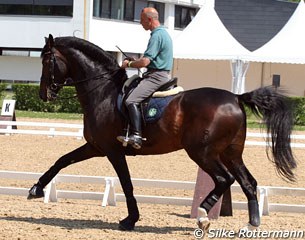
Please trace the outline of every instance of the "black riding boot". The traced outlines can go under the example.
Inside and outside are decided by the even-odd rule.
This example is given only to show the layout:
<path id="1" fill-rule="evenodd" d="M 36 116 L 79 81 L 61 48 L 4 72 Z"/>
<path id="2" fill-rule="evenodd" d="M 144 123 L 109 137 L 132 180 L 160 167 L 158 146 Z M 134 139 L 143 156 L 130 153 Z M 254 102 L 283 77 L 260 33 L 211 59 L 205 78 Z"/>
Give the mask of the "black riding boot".
<path id="1" fill-rule="evenodd" d="M 141 133 L 142 135 L 141 120 L 141 114 L 138 105 L 133 103 L 127 106 L 128 109 L 131 126 L 131 134 L 130 134 L 128 143 L 129 143 L 136 149 L 140 149 L 142 145 L 142 138 Z"/>

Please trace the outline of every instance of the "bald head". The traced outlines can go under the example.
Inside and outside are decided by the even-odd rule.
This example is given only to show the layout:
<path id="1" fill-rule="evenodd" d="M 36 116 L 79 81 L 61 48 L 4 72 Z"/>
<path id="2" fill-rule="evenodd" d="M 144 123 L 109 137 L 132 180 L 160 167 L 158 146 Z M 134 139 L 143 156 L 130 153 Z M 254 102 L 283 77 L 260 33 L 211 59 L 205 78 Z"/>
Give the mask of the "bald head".
<path id="1" fill-rule="evenodd" d="M 159 16 L 159 15 L 156 9 L 152 7 L 147 7 L 143 9 L 142 12 L 144 14 L 148 17 L 150 17 L 150 18 L 158 20 Z"/>
<path id="2" fill-rule="evenodd" d="M 141 23 L 144 29 L 147 30 L 152 30 L 155 28 L 160 26 L 160 23 L 158 19 L 159 17 L 159 15 L 156 9 L 151 7 L 147 7 L 143 9 L 141 13 Z"/>

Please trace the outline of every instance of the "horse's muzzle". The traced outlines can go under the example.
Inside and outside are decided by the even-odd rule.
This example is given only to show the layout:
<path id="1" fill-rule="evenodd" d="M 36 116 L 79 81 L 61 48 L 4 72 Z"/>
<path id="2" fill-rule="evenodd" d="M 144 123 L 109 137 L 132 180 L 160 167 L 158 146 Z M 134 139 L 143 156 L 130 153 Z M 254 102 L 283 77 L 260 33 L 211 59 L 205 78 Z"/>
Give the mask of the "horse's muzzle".
<path id="1" fill-rule="evenodd" d="M 57 93 L 53 92 L 55 91 L 50 88 L 47 88 L 47 100 L 49 101 L 53 101 L 57 99 Z"/>

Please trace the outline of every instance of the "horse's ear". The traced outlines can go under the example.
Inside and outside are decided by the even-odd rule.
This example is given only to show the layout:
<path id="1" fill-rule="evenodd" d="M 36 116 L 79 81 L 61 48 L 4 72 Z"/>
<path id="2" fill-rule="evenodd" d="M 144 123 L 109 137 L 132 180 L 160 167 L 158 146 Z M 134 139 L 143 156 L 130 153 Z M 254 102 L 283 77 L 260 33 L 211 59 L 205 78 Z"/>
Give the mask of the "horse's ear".
<path id="1" fill-rule="evenodd" d="M 46 45 L 47 45 L 50 50 L 54 45 L 54 40 L 52 34 L 51 35 L 50 33 L 48 38 L 45 38 Z"/>

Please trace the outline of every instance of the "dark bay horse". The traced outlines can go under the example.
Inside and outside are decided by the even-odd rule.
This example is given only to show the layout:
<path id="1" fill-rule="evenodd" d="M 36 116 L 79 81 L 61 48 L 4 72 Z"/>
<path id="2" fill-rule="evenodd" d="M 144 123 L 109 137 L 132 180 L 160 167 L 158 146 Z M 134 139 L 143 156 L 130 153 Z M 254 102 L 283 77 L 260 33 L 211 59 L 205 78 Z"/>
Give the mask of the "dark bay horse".
<path id="1" fill-rule="evenodd" d="M 89 42 L 75 37 L 61 37 L 54 39 L 50 34 L 41 53 L 43 66 L 40 87 L 40 96 L 43 101 L 50 101 L 55 100 L 60 89 L 67 85 L 75 86 L 78 98 L 82 107 L 84 116 L 84 136 L 87 142 L 82 146 L 58 159 L 55 163 L 39 180 L 30 190 L 28 199 L 43 197 L 43 189 L 58 173 L 62 169 L 72 164 L 97 156 L 106 156 L 113 166 L 120 180 L 126 198 L 128 216 L 118 224 L 121 230 L 132 230 L 139 219 L 139 213 L 125 155 L 140 155 L 163 154 L 181 149 L 185 149 L 189 157 L 197 163 L 199 167 L 209 174 L 215 183 L 215 187 L 203 201 L 198 210 L 198 225 L 205 230 L 209 225 L 207 214 L 225 191 L 237 180 L 248 200 L 249 224 L 255 227 L 259 226 L 260 222 L 256 188 L 258 184 L 244 164 L 242 157 L 246 135 L 246 116 L 244 105 L 248 106 L 252 112 L 262 117 L 271 136 L 269 140 L 271 144 L 271 158 L 278 172 L 285 179 L 291 182 L 295 180 L 293 169 L 297 166 L 290 147 L 290 136 L 293 125 L 293 116 L 291 107 L 286 98 L 272 88 L 266 87 L 239 95 L 234 94 L 225 90 L 210 88 L 203 88 L 186 91 L 175 95 L 166 108 L 161 118 L 155 123 L 146 125 L 143 131 L 143 137 L 147 138 L 141 149 L 136 150 L 129 146 L 125 147 L 115 138 L 123 132 L 125 122 L 117 107 L 117 99 L 122 87 L 123 83 L 127 78 L 125 70 L 120 68 L 115 59 L 106 52 Z"/>

